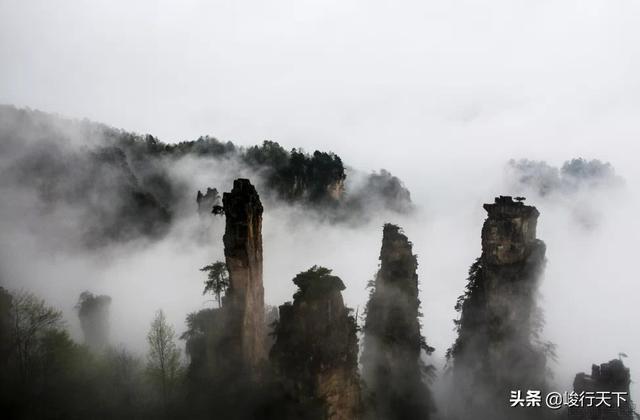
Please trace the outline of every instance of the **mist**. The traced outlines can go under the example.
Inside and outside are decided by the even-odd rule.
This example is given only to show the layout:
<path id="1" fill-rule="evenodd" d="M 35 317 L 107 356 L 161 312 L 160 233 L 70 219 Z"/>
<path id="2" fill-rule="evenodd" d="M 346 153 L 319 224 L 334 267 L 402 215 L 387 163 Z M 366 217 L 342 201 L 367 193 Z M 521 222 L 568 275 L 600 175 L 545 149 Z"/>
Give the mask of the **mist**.
<path id="1" fill-rule="evenodd" d="M 418 255 L 424 334 L 436 350 L 429 361 L 442 369 L 445 351 L 455 339 L 452 320 L 458 316 L 453 307 L 465 284 L 467 270 L 480 251 L 480 228 L 485 216 L 482 204 L 501 194 L 526 194 L 528 204 L 536 205 L 541 212 L 538 236 L 546 242 L 548 262 L 541 288 L 546 321 L 544 337 L 558 345 L 558 361 L 551 366 L 560 390 L 570 389 L 574 374 L 588 369 L 592 363 L 615 358 L 620 351 L 629 354 L 628 364 L 634 372 L 634 351 L 640 344 L 629 331 L 636 297 L 630 275 L 634 268 L 632 238 L 638 233 L 632 221 L 639 202 L 630 189 L 634 179 L 625 177 L 625 182 L 586 183 L 570 191 L 560 189 L 553 194 L 540 194 L 536 185 L 519 183 L 512 164 L 502 161 L 489 168 L 470 162 L 447 177 L 439 173 L 440 186 L 421 195 L 412 214 L 391 213 L 373 202 L 364 223 L 334 223 L 322 218 L 304 206 L 272 200 L 264 209 L 265 304 L 276 306 L 290 300 L 295 288 L 291 281 L 296 274 L 316 264 L 333 268 L 348 287 L 343 293 L 347 305 L 361 312 L 368 297 L 366 286 L 377 270 L 382 224 L 387 221 L 401 225 L 410 238 Z M 223 257 L 223 217 L 198 215 L 194 194 L 186 194 L 176 207 L 175 218 L 166 236 L 111 243 L 101 248 L 84 248 L 78 245 L 78 215 L 84 211 L 81 204 L 62 204 L 44 212 L 36 193 L 3 183 L 2 196 L 2 277 L 6 288 L 32 290 L 62 311 L 75 337 L 81 341 L 78 317 L 74 305 L 83 290 L 111 296 L 111 341 L 142 354 L 145 350 L 145 335 L 154 312 L 161 307 L 179 332 L 184 330 L 186 313 L 216 305 L 211 297 L 202 295 L 205 277 L 198 269 Z M 230 161 L 186 156 L 167 167 L 171 178 L 182 181 L 191 193 L 213 184 L 222 191 L 229 190 L 234 176 L 248 176 L 260 184 L 259 175 Z M 587 214 L 598 223 L 583 224 L 576 214 Z M 477 184 L 481 172 L 483 183 Z"/>
<path id="2" fill-rule="evenodd" d="M 322 217 L 300 203 L 285 203 L 268 195 L 262 173 L 232 159 L 187 156 L 157 164 L 175 192 L 171 222 L 149 235 L 135 233 L 87 247 L 85 231 L 119 212 L 93 213 L 94 208 L 114 210 L 118 194 L 94 195 L 88 207 L 84 189 L 78 199 L 48 202 L 33 187 L 4 176 L 0 186 L 0 284 L 11 290 L 29 289 L 60 309 L 76 341 L 83 341 L 75 304 L 84 290 L 111 296 L 111 341 L 143 355 L 147 330 L 156 310 L 162 308 L 178 333 L 184 332 L 187 313 L 216 305 L 211 296 L 202 296 L 205 277 L 198 269 L 223 257 L 224 218 L 198 216 L 194 194 L 209 187 L 228 192 L 235 177 L 249 177 L 265 200 L 263 233 L 265 304 L 280 305 L 295 293 L 292 277 L 316 264 L 331 268 L 345 283 L 345 305 L 362 310 L 367 300 L 366 284 L 377 272 L 383 223 L 401 225 L 418 255 L 423 334 L 436 351 L 428 358 L 442 373 L 445 352 L 454 341 L 455 300 L 464 290 L 468 268 L 480 254 L 480 231 L 485 215 L 481 205 L 500 195 L 522 195 L 540 211 L 537 236 L 547 244 L 547 264 L 541 284 L 541 306 L 545 314 L 544 338 L 557 344 L 558 360 L 551 365 L 559 391 L 570 390 L 574 375 L 626 352 L 633 380 L 640 371 L 640 340 L 636 338 L 638 287 L 634 282 L 636 241 L 640 236 L 640 172 L 637 167 L 640 53 L 640 4 L 627 0 L 448 2 L 275 2 L 183 2 L 179 8 L 166 1 L 117 2 L 62 2 L 1 0 L 0 9 L 0 103 L 37 109 L 65 116 L 55 131 L 66 139 L 64 144 L 54 142 L 60 155 L 51 154 L 49 135 L 16 129 L 0 143 L 0 171 L 19 170 L 28 182 L 31 169 L 21 159 L 35 152 L 64 163 L 105 142 L 101 130 L 70 129 L 64 118 L 86 118 L 136 133 L 149 133 L 170 144 L 208 134 L 245 148 L 272 139 L 287 149 L 334 151 L 347 165 L 346 189 L 364 202 L 340 224 Z M 538 184 L 519 182 L 522 174 L 509 160 L 541 162 L 557 170 L 576 157 L 610 163 L 619 182 L 581 183 L 542 194 Z M 394 211 L 366 193 L 366 176 L 383 168 L 399 178 L 411 194 L 412 212 Z M 640 391 L 632 383 L 632 398 L 640 402 Z M 110 178 L 97 192 L 109 192 Z"/>

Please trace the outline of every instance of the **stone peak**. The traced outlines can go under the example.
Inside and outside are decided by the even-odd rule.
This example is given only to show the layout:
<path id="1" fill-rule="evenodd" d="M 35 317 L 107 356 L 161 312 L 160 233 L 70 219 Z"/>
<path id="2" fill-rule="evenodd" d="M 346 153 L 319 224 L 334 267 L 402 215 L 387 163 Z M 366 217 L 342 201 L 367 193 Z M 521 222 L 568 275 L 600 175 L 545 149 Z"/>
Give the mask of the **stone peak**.
<path id="1" fill-rule="evenodd" d="M 523 197 L 516 197 L 514 202 L 514 198 L 510 196 L 502 196 L 496 197 L 493 204 L 484 204 L 483 207 L 487 212 L 490 219 L 501 219 L 518 217 L 533 218 L 537 218 L 539 214 L 538 210 L 533 206 L 528 206 L 522 202 L 526 199 Z"/>
<path id="2" fill-rule="evenodd" d="M 299 287 L 300 293 L 305 295 L 326 295 L 334 291 L 338 291 L 339 292 L 345 289 L 345 285 L 339 277 L 331 274 L 332 270 L 319 266 L 314 266 L 310 269 L 300 273 L 293 279 L 294 284 Z"/>
<path id="3" fill-rule="evenodd" d="M 249 179 L 243 178 L 238 178 L 234 180 L 233 185 L 233 190 L 231 191 L 239 191 L 256 192 L 255 188 L 251 183 Z"/>

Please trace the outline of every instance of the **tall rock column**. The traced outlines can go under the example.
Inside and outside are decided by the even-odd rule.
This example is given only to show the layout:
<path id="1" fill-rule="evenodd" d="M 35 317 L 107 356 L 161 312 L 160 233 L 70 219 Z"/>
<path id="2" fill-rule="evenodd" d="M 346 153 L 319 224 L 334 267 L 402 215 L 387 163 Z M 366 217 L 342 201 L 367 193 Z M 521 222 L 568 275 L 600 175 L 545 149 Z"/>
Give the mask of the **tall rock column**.
<path id="1" fill-rule="evenodd" d="M 245 368 L 257 372 L 267 356 L 265 342 L 266 331 L 264 317 L 263 252 L 261 231 L 263 209 L 259 196 L 254 187 L 247 179 L 235 179 L 232 191 L 223 195 L 223 206 L 226 217 L 226 227 L 223 239 L 224 249 L 230 284 L 225 299 L 224 306 L 228 316 L 228 330 L 231 335 L 232 345 Z"/>
<path id="2" fill-rule="evenodd" d="M 542 316 L 537 303 L 539 280 L 545 261 L 545 244 L 536 237 L 536 226 L 539 213 L 535 207 L 524 205 L 522 199 L 515 201 L 510 197 L 502 196 L 496 198 L 494 203 L 483 205 L 488 214 L 482 229 L 482 255 L 471 267 L 465 294 L 459 298 L 456 308 L 461 314 L 457 322 L 458 338 L 447 354 L 449 362 L 453 362 L 453 377 L 456 393 L 455 409 L 468 410 L 458 414 L 458 418 L 467 418 L 471 413 L 495 419 L 543 418 L 541 410 L 520 410 L 509 407 L 510 391 L 525 390 L 539 390 L 544 393 L 546 386 L 546 356 L 551 344 L 541 342 Z"/>
<path id="3" fill-rule="evenodd" d="M 367 417 L 374 419 L 429 419 L 433 409 L 430 390 L 425 382 L 426 367 L 421 359 L 421 350 L 429 353 L 433 350 L 426 343 L 420 332 L 417 265 L 417 258 L 413 253 L 411 243 L 398 226 L 386 224 L 383 230 L 382 248 L 380 254 L 380 268 L 375 278 L 366 311 L 367 316 L 364 328 L 364 347 L 362 357 L 363 378 L 367 387 Z"/>
<path id="4" fill-rule="evenodd" d="M 92 350 L 98 351 L 106 349 L 109 343 L 109 309 L 111 302 L 111 297 L 104 295 L 94 295 L 87 291 L 81 293 L 76 307 L 84 336 L 85 342 Z"/>
<path id="5" fill-rule="evenodd" d="M 630 372 L 620 359 L 615 359 L 599 365 L 592 365 L 591 375 L 580 373 L 576 375 L 573 385 L 575 394 L 573 398 L 579 402 L 568 407 L 569 420 L 589 420 L 593 419 L 604 420 L 632 420 L 636 418 L 633 411 L 633 404 L 630 398 Z"/>
<path id="6" fill-rule="evenodd" d="M 299 274 L 293 280 L 298 287 L 293 303 L 287 303 L 279 307 L 280 318 L 275 331 L 276 341 L 271 350 L 270 357 L 285 392 L 278 419 L 353 420 L 360 418 L 360 392 L 357 357 L 358 349 L 357 329 L 355 319 L 343 302 L 341 291 L 346 287 L 339 277 L 331 275 L 331 270 L 317 266 Z"/>

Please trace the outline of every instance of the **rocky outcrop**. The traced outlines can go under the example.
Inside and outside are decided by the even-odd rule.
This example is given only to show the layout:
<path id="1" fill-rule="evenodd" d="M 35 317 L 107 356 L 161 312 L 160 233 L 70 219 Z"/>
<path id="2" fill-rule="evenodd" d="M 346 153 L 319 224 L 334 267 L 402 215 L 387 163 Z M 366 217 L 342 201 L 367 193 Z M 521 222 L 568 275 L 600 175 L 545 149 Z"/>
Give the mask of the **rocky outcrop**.
<path id="1" fill-rule="evenodd" d="M 398 226 L 386 224 L 383 230 L 383 237 L 380 258 L 380 268 L 375 278 L 366 311 L 366 320 L 364 328 L 364 348 L 362 356 L 363 379 L 366 385 L 367 417 L 374 419 L 426 419 L 430 418 L 433 407 L 430 391 L 425 383 L 427 368 L 421 360 L 421 352 L 431 353 L 433 349 L 429 347 L 420 332 L 417 263 L 417 258 L 413 253 L 411 243 Z"/>
<path id="2" fill-rule="evenodd" d="M 500 196 L 491 204 L 485 204 L 484 208 L 488 214 L 482 229 L 482 255 L 471 267 L 465 294 L 459 298 L 456 308 L 460 313 L 460 319 L 456 323 L 459 337 L 447 353 L 449 362 L 453 364 L 453 380 L 457 395 L 454 409 L 460 418 L 468 418 L 471 412 L 484 418 L 503 419 L 527 418 L 528 414 L 540 419 L 540 412 L 508 409 L 508 398 L 511 390 L 531 389 L 544 391 L 546 387 L 546 355 L 552 344 L 540 342 L 539 336 L 542 325 L 542 314 L 536 303 L 539 280 L 545 261 L 545 244 L 536 238 L 536 224 L 539 213 L 535 207 L 524 205 L 521 197 L 515 201 L 510 197 Z"/>
<path id="3" fill-rule="evenodd" d="M 81 293 L 76 307 L 84 337 L 85 342 L 92 350 L 97 351 L 106 349 L 109 343 L 109 309 L 111 302 L 111 297 L 106 295 L 94 295 L 87 291 Z"/>
<path id="4" fill-rule="evenodd" d="M 575 391 L 574 398 L 578 399 L 576 405 L 569 406 L 569 420 L 587 420 L 591 419 L 608 420 L 633 420 L 634 416 L 631 401 L 629 396 L 630 378 L 630 373 L 621 360 L 615 359 L 600 365 L 592 365 L 591 375 L 580 373 L 576 375 L 573 386 Z"/>
<path id="5" fill-rule="evenodd" d="M 327 196 L 331 199 L 335 201 L 340 201 L 344 197 L 345 187 L 344 179 L 341 179 L 327 186 Z"/>
<path id="6" fill-rule="evenodd" d="M 223 304 L 228 320 L 228 329 L 232 343 L 229 343 L 242 365 L 248 372 L 257 373 L 267 356 L 265 341 L 266 335 L 263 278 L 263 253 L 261 232 L 263 207 L 256 189 L 247 179 L 235 179 L 232 191 L 223 195 L 223 206 L 226 217 L 226 227 L 223 239 L 227 267 L 229 274 L 229 287 Z"/>
<path id="7" fill-rule="evenodd" d="M 196 198 L 197 207 L 199 216 L 200 215 L 202 216 L 213 213 L 213 208 L 220 205 L 220 196 L 218 190 L 215 188 L 207 188 L 205 194 L 198 190 Z"/>
<path id="8" fill-rule="evenodd" d="M 269 381 L 267 365 L 267 329 L 265 323 L 265 311 L 263 281 L 262 218 L 263 208 L 257 191 L 248 179 L 235 179 L 232 190 L 223 194 L 222 206 L 216 206 L 218 214 L 224 214 L 226 218 L 225 233 L 223 237 L 226 269 L 228 273 L 228 287 L 223 291 L 220 307 L 200 310 L 187 316 L 187 330 L 181 337 L 186 340 L 185 349 L 190 361 L 187 371 L 189 411 L 187 418 L 211 418 L 211 413 L 215 413 L 217 418 L 251 419 L 259 417 L 256 413 L 262 406 L 266 397 L 265 383 Z"/>
<path id="9" fill-rule="evenodd" d="M 282 403 L 285 407 L 280 418 L 295 419 L 303 418 L 312 419 L 350 420 L 360 418 L 360 390 L 357 369 L 358 342 L 356 334 L 356 323 L 350 309 L 345 307 L 341 293 L 345 287 L 341 279 L 331 274 L 331 270 L 316 266 L 296 276 L 293 281 L 299 287 L 292 302 L 279 306 L 280 317 L 274 332 L 276 341 L 269 355 L 286 395 Z"/>

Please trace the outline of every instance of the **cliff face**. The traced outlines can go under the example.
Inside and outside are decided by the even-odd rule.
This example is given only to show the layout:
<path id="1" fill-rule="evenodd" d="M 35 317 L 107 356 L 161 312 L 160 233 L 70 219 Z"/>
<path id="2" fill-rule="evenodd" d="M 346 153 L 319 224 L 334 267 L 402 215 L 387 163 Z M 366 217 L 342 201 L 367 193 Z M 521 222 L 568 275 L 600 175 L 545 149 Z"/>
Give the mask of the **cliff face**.
<path id="1" fill-rule="evenodd" d="M 511 390 L 525 389 L 542 390 L 546 389 L 546 350 L 552 345 L 539 342 L 539 334 L 542 327 L 542 315 L 536 303 L 540 275 L 545 261 L 545 244 L 536 238 L 536 224 L 539 214 L 536 208 L 502 196 L 495 199 L 495 203 L 483 205 L 488 214 L 482 229 L 482 255 L 472 266 L 469 272 L 469 281 L 465 294 L 459 298 L 456 308 L 462 314 L 457 322 L 458 338 L 448 353 L 449 360 L 453 362 L 454 382 L 471 410 L 495 418 L 517 418 L 521 411 L 502 412 Z"/>
<path id="2" fill-rule="evenodd" d="M 335 201 L 340 201 L 344 197 L 345 187 L 344 179 L 341 179 L 327 186 L 327 194 L 329 198 Z"/>
<path id="3" fill-rule="evenodd" d="M 226 218 L 226 230 L 223 238 L 226 261 L 230 283 L 224 303 L 228 316 L 228 330 L 232 335 L 232 347 L 236 349 L 244 367 L 255 373 L 266 358 L 265 335 L 263 273 L 263 255 L 261 229 L 263 208 L 259 196 L 254 187 L 247 179 L 236 179 L 231 192 L 223 194 L 223 205 Z"/>
<path id="4" fill-rule="evenodd" d="M 294 301 L 280 306 L 280 319 L 275 330 L 275 343 L 269 355 L 284 389 L 286 405 L 280 418 L 296 419 L 300 418 L 342 420 L 350 420 L 360 418 L 360 398 L 359 377 L 357 371 L 357 359 L 358 349 L 355 319 L 344 305 L 341 292 L 346 287 L 338 277 L 331 275 L 331 271 L 322 267 L 315 267 L 296 276 L 294 283 L 300 288 L 294 296 Z"/>
<path id="5" fill-rule="evenodd" d="M 625 367 L 621 360 L 615 359 L 609 362 L 598 365 L 592 365 L 592 370 L 591 375 L 580 373 L 576 375 L 573 386 L 574 390 L 577 394 L 586 393 L 591 393 L 595 398 L 592 407 L 586 407 L 587 403 L 585 402 L 583 407 L 577 406 L 569 407 L 569 419 L 574 420 L 586 420 L 590 419 L 611 420 L 630 420 L 634 419 L 632 404 L 629 397 L 630 377 L 629 369 Z M 612 398 L 605 403 L 601 403 L 598 392 L 604 392 L 604 395 Z M 614 392 L 621 392 L 623 400 L 618 405 L 618 396 L 610 394 Z M 596 407 L 597 403 L 601 405 Z"/>
<path id="6" fill-rule="evenodd" d="M 375 279 L 367 308 L 367 315 L 364 331 L 364 348 L 362 356 L 363 376 L 367 389 L 368 417 L 378 419 L 428 419 L 433 409 L 430 392 L 423 378 L 426 368 L 420 358 L 422 349 L 429 353 L 434 349 L 427 346 L 420 332 L 417 265 L 417 259 L 412 250 L 412 245 L 397 225 L 386 224 L 384 228 L 379 270 Z"/>

